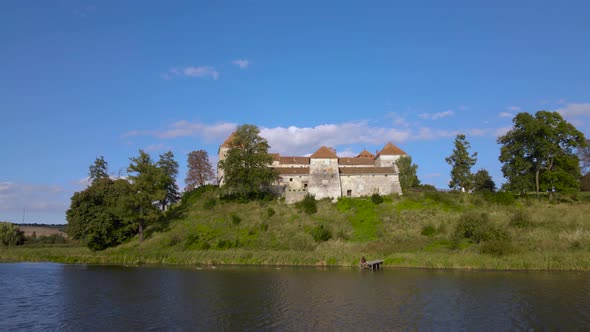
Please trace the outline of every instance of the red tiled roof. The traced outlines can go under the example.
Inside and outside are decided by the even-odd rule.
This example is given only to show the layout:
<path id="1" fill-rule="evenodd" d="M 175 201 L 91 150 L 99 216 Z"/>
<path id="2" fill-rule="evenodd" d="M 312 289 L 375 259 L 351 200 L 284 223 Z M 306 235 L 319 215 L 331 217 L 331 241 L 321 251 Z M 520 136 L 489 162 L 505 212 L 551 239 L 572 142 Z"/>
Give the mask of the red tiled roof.
<path id="1" fill-rule="evenodd" d="M 370 165 L 374 167 L 375 163 L 373 159 L 361 157 L 361 158 L 357 157 L 355 158 L 347 157 L 345 158 L 339 158 L 338 161 L 339 165 Z"/>
<path id="2" fill-rule="evenodd" d="M 323 158 L 334 159 L 338 158 L 334 150 L 331 149 L 324 146 L 321 146 L 316 152 L 309 157 L 312 158 Z"/>
<path id="3" fill-rule="evenodd" d="M 378 154 L 377 156 L 384 155 L 406 155 L 407 153 L 402 150 L 398 147 L 389 142 L 384 147 Z"/>
<path id="4" fill-rule="evenodd" d="M 308 175 L 309 173 L 309 168 L 307 167 L 275 167 L 274 169 L 281 175 Z"/>
<path id="5" fill-rule="evenodd" d="M 344 175 L 367 174 L 382 174 L 384 175 L 395 174 L 395 173 L 392 167 L 339 167 L 340 174 Z"/>
<path id="6" fill-rule="evenodd" d="M 364 150 L 358 155 L 357 156 L 356 158 L 373 158 L 376 156 L 374 155 L 373 154 L 369 152 L 366 149 Z"/>
<path id="7" fill-rule="evenodd" d="M 284 157 L 280 157 L 280 159 L 279 159 L 281 164 L 296 164 L 307 165 L 311 162 L 309 162 L 309 157 L 308 157 L 286 156 Z"/>
<path id="8" fill-rule="evenodd" d="M 232 148 L 232 143 L 235 137 L 235 132 L 232 132 L 224 142 L 222 145 L 222 147 Z"/>
<path id="9" fill-rule="evenodd" d="M 270 153 L 268 154 L 272 157 L 273 161 L 280 161 L 280 157 L 281 158 L 279 153 Z"/>

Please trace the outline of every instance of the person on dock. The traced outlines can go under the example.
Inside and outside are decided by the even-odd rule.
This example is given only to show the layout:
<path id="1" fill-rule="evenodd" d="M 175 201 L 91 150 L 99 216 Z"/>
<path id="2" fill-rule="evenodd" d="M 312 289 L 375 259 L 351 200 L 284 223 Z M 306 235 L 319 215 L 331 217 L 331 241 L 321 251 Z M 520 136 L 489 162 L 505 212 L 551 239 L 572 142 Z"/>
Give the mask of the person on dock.
<path id="1" fill-rule="evenodd" d="M 363 255 L 360 260 L 360 267 L 362 268 L 366 266 L 367 261 L 365 257 Z"/>

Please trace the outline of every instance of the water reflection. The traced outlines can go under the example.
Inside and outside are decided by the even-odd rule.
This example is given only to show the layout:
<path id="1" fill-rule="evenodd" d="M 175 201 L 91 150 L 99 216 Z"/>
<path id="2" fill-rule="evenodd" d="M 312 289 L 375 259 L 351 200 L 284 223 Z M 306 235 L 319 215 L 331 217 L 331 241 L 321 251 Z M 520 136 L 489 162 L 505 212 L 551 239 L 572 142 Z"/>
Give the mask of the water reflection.
<path id="1" fill-rule="evenodd" d="M 590 326 L 590 274 L 569 272 L 482 272 L 391 269 L 379 272 L 359 271 L 352 269 L 268 268 L 237 267 L 199 270 L 192 268 L 117 267 L 22 263 L 18 264 L 0 264 L 0 330 L 131 330 L 370 330 L 583 330 Z"/>

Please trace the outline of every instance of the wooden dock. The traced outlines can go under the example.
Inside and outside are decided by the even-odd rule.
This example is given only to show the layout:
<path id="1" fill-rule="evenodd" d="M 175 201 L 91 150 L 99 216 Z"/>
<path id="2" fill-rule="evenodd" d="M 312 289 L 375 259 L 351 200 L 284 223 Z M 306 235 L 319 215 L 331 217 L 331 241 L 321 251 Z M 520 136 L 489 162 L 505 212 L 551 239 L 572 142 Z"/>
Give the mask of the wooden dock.
<path id="1" fill-rule="evenodd" d="M 383 260 L 371 260 L 373 261 L 368 261 L 360 266 L 362 269 L 366 269 L 375 270 L 381 269 L 382 263 L 383 265 Z"/>

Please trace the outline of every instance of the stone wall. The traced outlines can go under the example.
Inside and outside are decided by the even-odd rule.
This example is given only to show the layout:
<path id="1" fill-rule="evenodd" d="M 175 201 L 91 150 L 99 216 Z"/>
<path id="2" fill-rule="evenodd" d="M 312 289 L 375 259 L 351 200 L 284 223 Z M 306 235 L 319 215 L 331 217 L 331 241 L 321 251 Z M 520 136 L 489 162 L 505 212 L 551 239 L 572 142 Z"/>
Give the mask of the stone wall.
<path id="1" fill-rule="evenodd" d="M 319 158 L 313 158 L 310 162 L 309 188 L 308 190 L 310 194 L 314 195 L 316 199 L 329 198 L 337 199 L 341 194 L 340 178 L 337 159 Z"/>
<path id="2" fill-rule="evenodd" d="M 352 197 L 369 196 L 375 193 L 382 195 L 388 195 L 394 193 L 401 193 L 401 189 L 398 184 L 398 176 L 389 174 L 385 175 L 383 174 L 368 174 L 364 175 L 340 175 L 341 185 L 341 193 L 342 197 Z"/>

